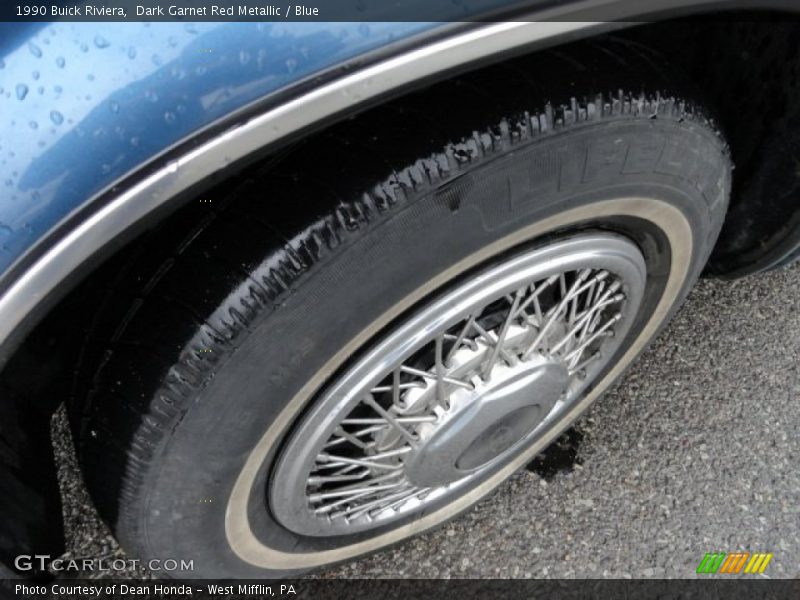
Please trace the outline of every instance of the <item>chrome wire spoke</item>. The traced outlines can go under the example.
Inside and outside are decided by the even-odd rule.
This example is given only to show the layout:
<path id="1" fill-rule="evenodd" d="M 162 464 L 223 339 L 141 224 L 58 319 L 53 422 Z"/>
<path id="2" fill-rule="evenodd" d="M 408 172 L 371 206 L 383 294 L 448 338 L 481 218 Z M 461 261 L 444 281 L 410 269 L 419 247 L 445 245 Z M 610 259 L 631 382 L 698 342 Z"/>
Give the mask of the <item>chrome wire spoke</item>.
<path id="1" fill-rule="evenodd" d="M 413 444 L 416 440 L 416 436 L 411 431 L 405 427 L 392 415 L 375 401 L 371 394 L 362 401 L 372 408 L 379 414 L 398 432 L 409 441 Z"/>
<path id="2" fill-rule="evenodd" d="M 433 373 L 406 366 L 399 367 L 401 372 L 417 375 L 426 379 L 430 379 L 436 385 L 444 388 L 444 384 L 450 384 L 468 389 L 473 387 L 470 383 L 451 377 L 444 375 L 444 364 L 440 356 L 435 363 L 437 368 Z M 441 366 L 441 372 L 437 369 Z M 442 339 L 437 337 L 437 340 Z M 437 346 L 440 344 L 437 341 Z"/>
<path id="3" fill-rule="evenodd" d="M 471 328 L 474 322 L 474 316 L 470 315 L 461 329 L 459 334 L 455 338 L 454 342 L 444 362 L 449 365 L 453 355 L 460 348 Z M 470 341 L 470 345 L 474 350 L 474 342 Z M 445 334 L 445 338 L 448 338 L 447 334 Z"/>
<path id="4" fill-rule="evenodd" d="M 396 491 L 385 496 L 356 506 L 350 506 L 334 516 L 344 516 L 353 519 L 369 512 L 372 510 L 379 509 L 387 505 L 387 503 L 397 502 L 399 499 L 404 500 L 408 498 L 412 495 L 417 492 L 417 488 L 408 489 L 408 485 L 404 489 L 398 492 Z"/>
<path id="5" fill-rule="evenodd" d="M 487 361 L 483 368 L 481 375 L 484 380 L 489 379 L 491 372 L 505 341 L 510 326 L 517 314 L 517 310 L 525 290 L 519 290 L 513 299 L 512 304 L 504 321 L 500 332 L 497 337 L 497 340 Z"/>

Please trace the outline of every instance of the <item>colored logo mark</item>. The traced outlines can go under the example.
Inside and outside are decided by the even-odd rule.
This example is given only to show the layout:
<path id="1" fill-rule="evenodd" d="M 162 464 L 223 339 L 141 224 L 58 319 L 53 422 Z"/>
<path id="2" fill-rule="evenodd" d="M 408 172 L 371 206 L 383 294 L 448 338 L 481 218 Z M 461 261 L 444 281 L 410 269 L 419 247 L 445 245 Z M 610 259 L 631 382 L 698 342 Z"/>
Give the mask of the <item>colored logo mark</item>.
<path id="1" fill-rule="evenodd" d="M 695 571 L 699 574 L 738 574 L 742 573 L 749 574 L 763 573 L 773 557 L 773 553 L 755 553 L 741 552 L 728 554 L 721 552 L 715 553 L 706 553 L 703 559 Z"/>

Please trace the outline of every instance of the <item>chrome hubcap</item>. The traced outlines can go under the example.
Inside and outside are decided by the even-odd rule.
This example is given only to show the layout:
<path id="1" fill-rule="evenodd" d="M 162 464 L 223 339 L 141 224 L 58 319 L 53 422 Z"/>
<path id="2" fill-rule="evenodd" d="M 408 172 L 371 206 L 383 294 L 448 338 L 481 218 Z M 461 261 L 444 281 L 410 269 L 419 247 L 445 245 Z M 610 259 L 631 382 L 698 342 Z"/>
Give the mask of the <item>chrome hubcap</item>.
<path id="1" fill-rule="evenodd" d="M 372 529 L 445 502 L 469 489 L 531 444 L 568 410 L 613 356 L 629 328 L 641 302 L 645 280 L 645 262 L 636 245 L 613 234 L 583 234 L 511 257 L 450 290 L 390 333 L 320 395 L 306 417 L 294 429 L 276 465 L 270 486 L 269 505 L 278 521 L 297 533 L 314 536 L 339 535 Z"/>
<path id="2" fill-rule="evenodd" d="M 564 365 L 537 355 L 532 359 L 510 365 L 504 362 L 492 367 L 490 381 L 484 381 L 477 375 L 473 377 L 474 390 L 457 389 L 449 396 L 448 405 L 443 409 L 437 406 L 433 409 L 438 418 L 436 422 L 421 423 L 416 431 L 420 439 L 408 454 L 405 464 L 405 472 L 409 482 L 419 487 L 434 487 L 454 482 L 482 467 L 504 452 L 538 426 L 565 391 L 568 383 L 568 370 Z"/>

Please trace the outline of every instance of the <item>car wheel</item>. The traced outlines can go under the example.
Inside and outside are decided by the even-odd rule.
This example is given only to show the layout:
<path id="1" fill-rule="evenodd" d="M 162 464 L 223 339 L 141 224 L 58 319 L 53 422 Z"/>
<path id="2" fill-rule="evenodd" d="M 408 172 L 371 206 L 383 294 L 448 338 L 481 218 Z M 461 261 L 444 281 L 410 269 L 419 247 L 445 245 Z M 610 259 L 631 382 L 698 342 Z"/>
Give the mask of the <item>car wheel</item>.
<path id="1" fill-rule="evenodd" d="M 88 400 L 80 405 L 81 460 L 92 495 L 126 548 L 144 558 L 193 559 L 194 571 L 176 574 L 206 577 L 269 577 L 293 575 L 382 549 L 450 520 L 498 487 L 513 472 L 537 455 L 622 373 L 672 315 L 703 268 L 725 216 L 731 169 L 725 145 L 702 103 L 679 87 L 671 70 L 655 68 L 658 58 L 627 45 L 613 52 L 589 46 L 474 74 L 420 93 L 416 113 L 407 99 L 335 127 L 325 138 L 299 145 L 276 163 L 252 169 L 218 193 L 219 204 L 187 232 L 166 226 L 134 253 L 98 313 L 97 331 L 106 330 L 102 359 L 91 367 Z M 527 83 L 515 74 L 523 71 L 549 75 Z M 513 81 L 506 95 L 490 82 Z M 476 102 L 451 102 L 455 92 Z"/>

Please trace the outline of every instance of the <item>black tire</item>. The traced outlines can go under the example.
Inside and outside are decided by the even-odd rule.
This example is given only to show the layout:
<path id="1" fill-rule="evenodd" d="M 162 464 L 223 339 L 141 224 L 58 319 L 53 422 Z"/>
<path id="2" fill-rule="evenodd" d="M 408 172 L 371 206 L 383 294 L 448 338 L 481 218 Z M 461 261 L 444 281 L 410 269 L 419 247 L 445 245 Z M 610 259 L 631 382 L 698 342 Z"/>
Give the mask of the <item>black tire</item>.
<path id="1" fill-rule="evenodd" d="M 242 521 L 226 525 L 226 508 L 246 460 L 270 427 L 285 432 L 305 405 L 294 398 L 309 398 L 327 376 L 368 343 L 367 328 L 375 331 L 451 281 L 515 248 L 589 229 L 615 232 L 636 241 L 648 264 L 646 299 L 612 369 L 622 370 L 672 315 L 703 268 L 721 226 L 727 204 L 731 170 L 726 147 L 703 105 L 662 59 L 628 43 L 605 41 L 565 48 L 468 75 L 366 113 L 298 146 L 275 164 L 251 169 L 235 184 L 203 196 L 213 204 L 192 206 L 136 247 L 98 311 L 82 375 L 88 398 L 78 404 L 81 460 L 93 498 L 127 550 L 143 558 L 193 559 L 195 571 L 169 574 L 206 577 L 270 577 L 294 574 L 385 547 L 369 545 L 372 534 L 310 539 L 281 527 L 264 506 L 264 490 L 281 437 L 266 449 L 247 498 L 249 536 L 267 548 L 280 550 L 255 559 L 236 541 Z M 407 522 L 386 527 L 388 544 L 406 538 Z"/>

